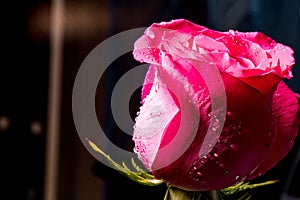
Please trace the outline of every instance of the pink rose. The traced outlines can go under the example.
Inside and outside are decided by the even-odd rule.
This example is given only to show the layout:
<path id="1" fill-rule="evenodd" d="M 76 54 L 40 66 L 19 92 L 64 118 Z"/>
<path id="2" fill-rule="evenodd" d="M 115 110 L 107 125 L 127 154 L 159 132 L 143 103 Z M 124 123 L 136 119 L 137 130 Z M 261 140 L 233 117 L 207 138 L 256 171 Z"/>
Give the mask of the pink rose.
<path id="1" fill-rule="evenodd" d="M 294 61 L 292 49 L 276 42 L 270 38 L 258 32 L 248 33 L 243 33 L 235 31 L 219 32 L 202 27 L 185 20 L 176 20 L 166 23 L 154 24 L 147 29 L 142 37 L 135 42 L 134 59 L 151 64 L 145 79 L 142 91 L 143 104 L 137 117 L 134 131 L 135 151 L 146 167 L 157 177 L 174 186 L 187 190 L 203 191 L 223 188 L 244 180 L 256 177 L 271 168 L 286 155 L 292 146 L 298 131 L 300 119 L 298 98 L 285 84 L 281 79 L 292 77 L 291 70 Z"/>

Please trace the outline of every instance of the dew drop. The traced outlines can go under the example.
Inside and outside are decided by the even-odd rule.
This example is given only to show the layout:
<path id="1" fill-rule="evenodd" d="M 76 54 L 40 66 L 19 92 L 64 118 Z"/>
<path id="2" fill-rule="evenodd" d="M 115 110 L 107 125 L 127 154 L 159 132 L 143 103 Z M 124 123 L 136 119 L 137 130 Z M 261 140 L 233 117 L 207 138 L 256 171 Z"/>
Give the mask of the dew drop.
<path id="1" fill-rule="evenodd" d="M 228 139 L 226 139 L 223 141 L 226 146 L 230 146 L 230 143 Z"/>
<path id="2" fill-rule="evenodd" d="M 227 170 L 226 169 L 225 174 L 229 174 L 229 171 Z"/>
<path id="3" fill-rule="evenodd" d="M 155 86 L 155 92 L 157 92 L 159 88 L 159 85 L 157 83 Z"/>
<path id="4" fill-rule="evenodd" d="M 225 166 L 223 165 L 225 164 L 221 163 L 218 165 L 223 168 Z"/>
<path id="5" fill-rule="evenodd" d="M 236 181 L 241 181 L 241 176 L 239 175 L 238 174 L 235 178 Z"/>
<path id="6" fill-rule="evenodd" d="M 196 170 L 197 170 L 197 167 L 194 166 L 193 169 Z"/>
<path id="7" fill-rule="evenodd" d="M 193 181 L 197 181 L 198 183 L 199 179 L 200 178 L 193 178 Z"/>
<path id="8" fill-rule="evenodd" d="M 219 122 L 219 120 L 217 116 L 215 115 L 213 115 L 213 118 L 215 122 Z"/>
<path id="9" fill-rule="evenodd" d="M 197 174 L 197 175 L 202 176 L 202 173 L 198 171 Z"/>
<path id="10" fill-rule="evenodd" d="M 152 31 L 148 29 L 146 33 L 146 35 L 147 33 L 149 37 L 153 39 L 155 38 L 155 36 L 153 32 L 154 31 Z"/>
<path id="11" fill-rule="evenodd" d="M 201 159 L 200 163 L 201 162 L 203 164 L 204 164 L 208 161 L 205 159 Z"/>
<path id="12" fill-rule="evenodd" d="M 264 172 L 262 172 L 258 174 L 258 176 L 262 176 L 266 173 Z"/>
<path id="13" fill-rule="evenodd" d="M 220 156 L 216 153 L 212 154 L 216 157 L 218 157 Z"/>
<path id="14" fill-rule="evenodd" d="M 258 56 L 258 52 L 255 52 L 255 55 Z"/>
<path id="15" fill-rule="evenodd" d="M 240 132 L 242 129 L 242 124 L 243 123 L 239 122 L 237 128 L 238 131 Z"/>
<path id="16" fill-rule="evenodd" d="M 211 130 L 214 132 L 217 130 L 214 126 Z"/>

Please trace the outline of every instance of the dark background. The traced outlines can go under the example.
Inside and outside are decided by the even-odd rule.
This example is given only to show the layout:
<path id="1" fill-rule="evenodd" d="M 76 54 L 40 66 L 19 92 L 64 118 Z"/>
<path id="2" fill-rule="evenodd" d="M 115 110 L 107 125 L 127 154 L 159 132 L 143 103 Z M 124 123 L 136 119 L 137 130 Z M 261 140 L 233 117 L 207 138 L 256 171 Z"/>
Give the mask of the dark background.
<path id="1" fill-rule="evenodd" d="M 300 0 L 283 1 L 275 0 L 170 0 L 154 1 L 132 0 L 67 0 L 65 4 L 65 27 L 63 51 L 62 80 L 62 89 L 60 130 L 59 167 L 57 189 L 57 199 L 66 200 L 99 199 L 164 199 L 165 185 L 155 188 L 150 188 L 138 185 L 128 180 L 109 168 L 97 162 L 87 151 L 82 144 L 76 132 L 72 116 L 71 105 L 72 89 L 76 74 L 83 60 L 92 49 L 106 38 L 122 31 L 135 28 L 148 26 L 155 22 L 167 21 L 178 18 L 185 18 L 193 22 L 218 30 L 236 29 L 242 31 L 260 31 L 272 37 L 277 41 L 291 46 L 295 52 L 296 64 L 294 68 L 294 78 L 285 82 L 296 92 L 300 93 L 300 68 L 299 64 L 300 56 Z M 45 160 L 47 129 L 47 116 L 49 76 L 50 45 L 49 30 L 49 17 L 51 1 L 43 0 L 32 0 L 22 1 L 2 1 L 1 24 L 1 43 L 0 90 L 1 94 L 0 103 L 0 199 L 25 200 L 36 200 L 43 199 L 44 192 Z M 114 142 L 126 149 L 132 148 L 132 142 L 115 126 L 110 112 L 106 105 L 113 87 L 119 77 L 132 67 L 137 64 L 129 54 L 123 56 L 112 64 L 99 84 L 98 92 L 96 98 L 99 108 L 105 111 L 103 115 L 98 115 L 100 121 L 107 133 Z M 295 146 L 285 159 L 262 177 L 255 179 L 254 182 L 277 179 L 281 181 L 274 185 L 253 190 L 253 199 L 266 199 L 277 200 L 286 188 L 289 195 L 300 197 L 298 189 L 300 185 L 299 164 L 294 162 L 297 158 L 296 154 L 299 148 L 299 136 Z M 133 96 L 131 113 L 136 113 L 139 106 L 139 90 Z M 292 182 L 288 183 L 287 179 L 294 165 L 296 171 L 292 176 Z"/>

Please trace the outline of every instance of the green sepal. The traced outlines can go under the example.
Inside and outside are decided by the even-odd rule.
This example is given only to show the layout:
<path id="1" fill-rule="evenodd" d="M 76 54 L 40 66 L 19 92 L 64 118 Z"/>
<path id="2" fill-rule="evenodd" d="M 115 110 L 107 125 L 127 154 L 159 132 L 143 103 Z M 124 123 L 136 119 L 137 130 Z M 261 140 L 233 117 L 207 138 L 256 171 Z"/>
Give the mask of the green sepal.
<path id="1" fill-rule="evenodd" d="M 219 190 L 203 191 L 187 191 L 171 186 L 169 186 L 165 196 L 164 200 L 225 200 L 229 198 L 232 195 L 245 192 L 244 194 L 239 197 L 235 197 L 238 198 L 235 200 L 250 200 L 251 196 L 248 191 L 249 190 L 259 187 L 268 185 L 273 184 L 277 182 L 277 180 L 273 181 L 268 181 L 263 183 L 251 184 L 248 182 L 241 182 L 233 186 Z"/>
<path id="2" fill-rule="evenodd" d="M 228 187 L 220 190 L 220 192 L 223 194 L 221 195 L 227 196 L 241 192 L 245 191 L 259 187 L 273 184 L 279 181 L 277 180 L 271 180 L 273 181 L 269 181 L 261 183 L 251 184 L 248 182 L 241 182 L 233 186 Z"/>
<path id="3" fill-rule="evenodd" d="M 126 162 L 122 162 L 122 166 L 120 165 L 110 158 L 110 156 L 105 153 L 99 148 L 93 142 L 86 138 L 86 139 L 88 143 L 92 148 L 94 150 L 99 153 L 119 172 L 128 178 L 140 184 L 146 185 L 149 186 L 156 186 L 162 184 L 163 182 L 162 180 L 154 179 L 156 178 L 152 175 L 142 170 L 136 163 L 133 158 L 131 159 L 132 165 L 136 171 L 136 172 L 131 171 L 129 167 L 124 163 Z"/>
<path id="4" fill-rule="evenodd" d="M 217 191 L 216 190 L 206 191 L 198 192 L 200 191 L 187 191 L 174 187 L 170 186 L 172 187 L 168 187 L 164 200 L 223 200 L 221 194 Z"/>
<path id="5" fill-rule="evenodd" d="M 255 188 L 272 184 L 278 182 L 278 180 L 273 180 L 261 183 L 251 184 L 248 182 L 241 182 L 233 186 L 228 187 L 220 190 L 202 191 L 186 191 L 169 185 L 167 191 L 165 195 L 164 200 L 225 200 L 232 195 L 243 192 L 246 192 L 236 200 L 250 200 L 251 196 L 248 191 Z M 117 171 L 125 176 L 130 179 L 140 184 L 150 186 L 156 186 L 161 184 L 165 181 L 157 179 L 152 175 L 146 172 L 139 167 L 136 163 L 132 157 L 131 164 L 135 171 L 134 173 L 131 169 L 127 166 L 125 162 L 122 162 L 122 165 L 120 165 L 110 158 L 110 156 L 105 153 L 92 142 L 88 139 L 86 139 L 91 148 L 102 155 Z"/>

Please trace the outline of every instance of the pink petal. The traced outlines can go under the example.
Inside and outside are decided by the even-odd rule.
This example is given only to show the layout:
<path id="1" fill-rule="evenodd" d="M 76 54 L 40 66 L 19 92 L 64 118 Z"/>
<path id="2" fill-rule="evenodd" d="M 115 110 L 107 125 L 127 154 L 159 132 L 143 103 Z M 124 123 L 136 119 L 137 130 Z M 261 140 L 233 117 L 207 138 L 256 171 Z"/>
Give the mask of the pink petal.
<path id="1" fill-rule="evenodd" d="M 210 62 L 214 62 L 222 70 L 234 76 L 243 78 L 260 75 L 264 75 L 272 73 L 282 78 L 288 78 L 292 77 L 291 68 L 294 63 L 293 53 L 292 49 L 276 42 L 267 36 L 257 32 L 249 33 L 244 33 L 236 31 L 222 32 L 211 30 L 205 27 L 194 24 L 186 20 L 182 19 L 159 23 L 154 24 L 147 29 L 144 35 L 136 42 L 134 54 L 136 59 L 142 62 L 146 62 L 154 64 L 160 64 L 160 54 L 163 52 L 172 56 L 174 60 L 181 57 L 196 59 L 200 54 L 211 55 L 211 58 L 207 58 Z M 222 56 L 214 56 L 215 53 L 224 55 L 229 54 L 231 62 L 222 62 Z M 245 62 L 247 59 L 253 63 Z M 226 64 L 221 66 L 221 63 Z M 238 67 L 231 67 L 233 66 L 240 66 Z"/>
<path id="2" fill-rule="evenodd" d="M 164 131 L 170 122 L 179 111 L 179 109 L 173 99 L 165 84 L 160 79 L 157 73 L 156 66 L 151 66 L 151 72 L 155 73 L 150 75 L 154 78 L 148 95 L 142 100 L 144 101 L 139 114 L 136 120 L 134 131 L 134 135 L 133 139 L 135 142 L 135 146 L 134 150 L 138 155 L 141 160 L 148 169 L 150 169 L 155 158 L 159 147 L 161 139 L 163 135 Z"/>

